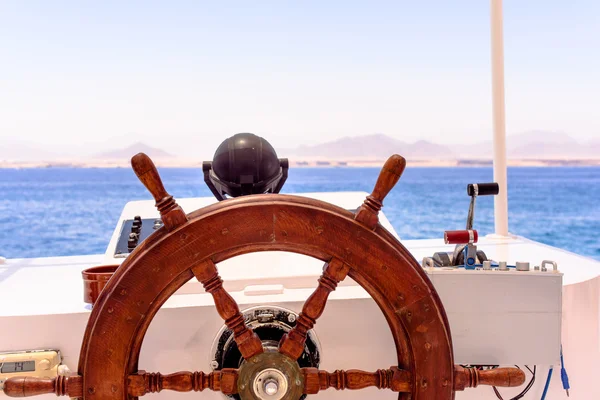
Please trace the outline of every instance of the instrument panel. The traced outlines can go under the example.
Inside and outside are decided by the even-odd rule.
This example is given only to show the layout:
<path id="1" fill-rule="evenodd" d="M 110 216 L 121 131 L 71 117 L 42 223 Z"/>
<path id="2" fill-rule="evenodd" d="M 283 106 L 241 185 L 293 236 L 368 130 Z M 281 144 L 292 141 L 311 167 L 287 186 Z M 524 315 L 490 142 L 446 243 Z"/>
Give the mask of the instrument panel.
<path id="1" fill-rule="evenodd" d="M 62 358 L 59 350 L 33 350 L 31 351 L 21 351 L 0 353 L 0 389 L 3 385 L 4 381 L 12 377 L 27 376 L 42 378 L 52 378 L 58 376 Z"/>
<path id="2" fill-rule="evenodd" d="M 121 229 L 114 253 L 114 258 L 124 258 L 149 236 L 163 225 L 160 218 L 141 218 L 140 216 L 136 216 L 132 219 L 127 219 L 122 222 Z"/>

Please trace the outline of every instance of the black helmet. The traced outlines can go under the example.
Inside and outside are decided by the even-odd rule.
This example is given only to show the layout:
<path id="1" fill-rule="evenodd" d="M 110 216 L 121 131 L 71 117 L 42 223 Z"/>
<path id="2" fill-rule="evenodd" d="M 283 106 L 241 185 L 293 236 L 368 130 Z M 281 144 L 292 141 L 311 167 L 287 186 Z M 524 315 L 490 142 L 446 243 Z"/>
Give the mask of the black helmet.
<path id="1" fill-rule="evenodd" d="M 204 180 L 218 200 L 224 200 L 226 194 L 232 197 L 254 194 L 271 193 L 278 193 L 287 179 L 288 159 L 279 159 L 273 147 L 263 138 L 250 133 L 239 133 L 223 141 L 216 151 L 212 162 L 208 161 L 203 162 Z"/>

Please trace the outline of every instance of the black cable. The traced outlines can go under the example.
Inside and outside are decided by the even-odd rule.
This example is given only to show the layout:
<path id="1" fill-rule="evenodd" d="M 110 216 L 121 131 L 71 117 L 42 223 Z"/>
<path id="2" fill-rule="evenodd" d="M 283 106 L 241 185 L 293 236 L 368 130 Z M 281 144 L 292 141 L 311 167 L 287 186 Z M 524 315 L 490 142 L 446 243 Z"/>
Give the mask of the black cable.
<path id="1" fill-rule="evenodd" d="M 504 400 L 502 396 L 500 394 L 498 390 L 494 385 L 493 387 L 492 387 L 496 395 L 499 400 Z"/>
<path id="2" fill-rule="evenodd" d="M 530 372 L 530 373 L 534 374 L 534 372 L 530 369 L 532 368 L 529 368 L 526 364 L 525 366 Z"/>

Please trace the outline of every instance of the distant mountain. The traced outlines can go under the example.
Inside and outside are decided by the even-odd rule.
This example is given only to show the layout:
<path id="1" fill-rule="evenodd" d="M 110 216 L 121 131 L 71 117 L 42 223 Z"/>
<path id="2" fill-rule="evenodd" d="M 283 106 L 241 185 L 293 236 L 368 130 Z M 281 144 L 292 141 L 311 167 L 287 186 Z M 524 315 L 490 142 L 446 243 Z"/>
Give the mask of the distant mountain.
<path id="1" fill-rule="evenodd" d="M 564 132 L 560 131 L 551 131 L 537 130 L 529 131 L 517 134 L 510 135 L 507 137 L 508 141 L 515 145 L 518 143 L 533 143 L 537 142 L 552 143 L 561 143 L 567 145 L 573 145 L 577 144 L 577 141 Z"/>
<path id="2" fill-rule="evenodd" d="M 564 132 L 535 130 L 507 136 L 507 156 L 511 159 L 540 159 L 563 158 L 600 158 L 600 142 L 594 143 L 580 143 Z M 493 142 L 489 140 L 466 145 L 460 144 L 450 146 L 452 150 L 462 158 L 492 158 L 493 146 Z"/>
<path id="3" fill-rule="evenodd" d="M 396 152 L 402 154 L 406 157 L 417 158 L 430 158 L 435 159 L 456 157 L 447 146 L 437 144 L 422 140 L 414 143 L 407 143 L 382 134 L 369 135 L 353 137 L 346 137 L 333 141 L 311 146 L 303 146 L 293 149 L 283 149 L 278 152 L 290 156 L 315 158 L 342 159 L 355 158 L 370 159 L 380 159 L 388 157 L 391 153 Z"/>
<path id="4" fill-rule="evenodd" d="M 379 134 L 355 137 L 345 137 L 337 140 L 316 145 L 303 146 L 293 149 L 281 150 L 280 153 L 306 157 L 324 157 L 329 158 L 352 157 L 358 157 L 366 155 L 374 155 L 378 156 L 388 148 L 397 146 L 400 142 L 392 138 Z"/>
<path id="5" fill-rule="evenodd" d="M 463 144 L 442 145 L 423 140 L 412 143 L 404 142 L 382 134 L 374 134 L 364 136 L 346 137 L 333 141 L 311 146 L 301 146 L 294 149 L 280 150 L 281 154 L 312 159 L 321 158 L 334 159 L 384 159 L 394 152 L 415 160 L 478 159 L 491 159 L 493 155 L 493 144 L 492 140 Z M 591 158 L 600 159 L 600 140 L 584 143 L 580 143 L 564 132 L 536 130 L 507 136 L 507 156 L 511 159 L 558 159 L 563 158 L 572 159 Z"/>
<path id="6" fill-rule="evenodd" d="M 468 143 L 443 145 L 424 140 L 409 143 L 383 134 L 372 134 L 362 136 L 346 137 L 320 144 L 289 149 L 278 149 L 278 153 L 296 161 L 354 161 L 383 160 L 393 153 L 401 154 L 408 159 L 417 160 L 445 161 L 450 160 L 491 160 L 493 144 L 491 140 Z M 127 163 L 131 157 L 139 152 L 143 152 L 162 163 L 172 164 L 179 159 L 163 150 L 138 142 L 125 148 L 102 152 L 91 157 L 86 154 L 69 155 L 64 148 L 46 146 L 39 144 L 0 137 L 0 162 L 19 162 L 76 161 L 89 160 L 95 163 L 112 162 Z M 507 136 L 507 154 L 509 159 L 593 159 L 600 160 L 600 138 L 580 143 L 564 132 L 535 130 Z"/>
<path id="7" fill-rule="evenodd" d="M 425 159 L 453 159 L 457 157 L 457 155 L 449 146 L 438 144 L 423 140 L 421 140 L 414 143 L 405 145 L 404 150 L 406 157 Z"/>
<path id="8" fill-rule="evenodd" d="M 116 160 L 129 159 L 136 154 L 140 152 L 146 153 L 149 157 L 154 158 L 173 158 L 174 156 L 160 149 L 152 147 L 140 142 L 137 142 L 123 149 L 118 149 L 106 152 L 101 153 L 93 156 L 94 159 Z"/>
<path id="9" fill-rule="evenodd" d="M 578 142 L 563 132 L 543 131 L 536 130 L 509 136 L 507 139 L 507 153 L 510 158 L 517 158 L 566 157 L 580 155 L 583 150 Z"/>

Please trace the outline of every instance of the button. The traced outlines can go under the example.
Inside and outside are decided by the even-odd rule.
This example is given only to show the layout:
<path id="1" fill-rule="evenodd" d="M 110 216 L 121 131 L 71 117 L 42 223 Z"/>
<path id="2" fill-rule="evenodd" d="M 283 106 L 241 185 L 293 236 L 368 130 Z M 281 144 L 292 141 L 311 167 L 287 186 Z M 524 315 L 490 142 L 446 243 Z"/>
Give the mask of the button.
<path id="1" fill-rule="evenodd" d="M 530 270 L 530 266 L 529 262 L 517 262 L 516 265 L 516 270 L 519 271 L 528 271 Z"/>
<path id="2" fill-rule="evenodd" d="M 486 270 L 491 270 L 491 261 L 487 260 L 483 262 L 483 269 Z"/>
<path id="3" fill-rule="evenodd" d="M 504 271 L 508 271 L 508 269 L 507 262 L 505 261 L 500 261 L 499 264 L 499 270 Z"/>
<path id="4" fill-rule="evenodd" d="M 46 359 L 42 359 L 39 363 L 39 365 L 40 369 L 45 371 L 50 369 L 50 361 Z"/>

